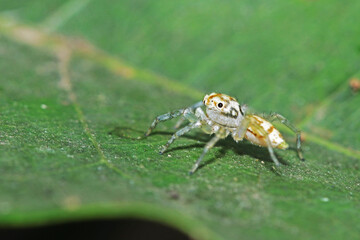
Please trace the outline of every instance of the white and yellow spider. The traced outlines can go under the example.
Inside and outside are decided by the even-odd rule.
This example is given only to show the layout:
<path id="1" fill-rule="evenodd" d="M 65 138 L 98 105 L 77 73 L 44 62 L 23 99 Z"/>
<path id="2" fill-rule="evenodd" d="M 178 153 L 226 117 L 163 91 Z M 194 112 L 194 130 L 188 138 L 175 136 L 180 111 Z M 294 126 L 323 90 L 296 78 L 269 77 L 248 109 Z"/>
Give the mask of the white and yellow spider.
<path id="1" fill-rule="evenodd" d="M 215 145 L 218 140 L 225 138 L 230 134 L 236 142 L 243 140 L 244 137 L 252 143 L 260 146 L 267 147 L 271 158 L 277 167 L 280 164 L 274 153 L 273 148 L 287 149 L 288 145 L 281 134 L 269 121 L 277 120 L 296 133 L 297 139 L 297 150 L 300 160 L 304 161 L 301 149 L 301 134 L 299 130 L 289 122 L 286 118 L 279 114 L 273 113 L 262 117 L 252 114 L 246 112 L 248 106 L 239 104 L 235 98 L 224 94 L 216 93 L 212 93 L 205 96 L 203 100 L 189 107 L 161 115 L 155 118 L 145 135 L 149 136 L 152 131 L 159 122 L 165 121 L 183 115 L 175 127 L 179 127 L 184 120 L 191 122 L 183 128 L 177 131 L 163 147 L 159 154 L 163 154 L 176 139 L 195 128 L 200 128 L 206 133 L 215 135 L 205 146 L 202 154 L 198 159 L 190 171 L 190 174 L 195 173 L 206 153 Z M 202 110 L 201 106 L 205 106 L 206 112 Z"/>

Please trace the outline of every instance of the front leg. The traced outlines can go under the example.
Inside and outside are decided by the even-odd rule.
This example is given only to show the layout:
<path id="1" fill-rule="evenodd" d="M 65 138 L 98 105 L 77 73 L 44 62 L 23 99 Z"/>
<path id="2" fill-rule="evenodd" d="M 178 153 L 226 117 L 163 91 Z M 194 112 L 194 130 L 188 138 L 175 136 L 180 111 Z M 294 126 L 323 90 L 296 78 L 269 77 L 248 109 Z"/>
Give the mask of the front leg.
<path id="1" fill-rule="evenodd" d="M 175 111 L 164 114 L 157 117 L 154 120 L 145 134 L 145 136 L 149 136 L 152 131 L 157 125 L 160 122 L 172 119 L 173 118 L 177 117 L 183 114 L 183 113 L 185 109 L 181 109 L 176 111 Z"/>
<path id="2" fill-rule="evenodd" d="M 185 120 L 189 120 L 190 122 L 194 122 L 192 121 L 191 120 L 191 116 L 187 116 L 186 115 L 185 111 L 184 114 L 177 122 L 174 127 L 176 129 L 178 128 L 183 124 Z M 200 101 L 191 106 L 187 108 L 188 112 L 190 112 L 187 114 L 190 115 L 189 113 L 193 113 L 194 113 L 195 109 L 197 109 L 201 107 L 202 105 L 203 107 L 203 103 L 204 102 Z M 196 118 L 195 121 L 197 120 Z"/>
<path id="3" fill-rule="evenodd" d="M 201 127 L 201 123 L 199 122 L 195 122 L 197 123 L 192 123 L 179 130 L 174 134 L 172 136 L 169 141 L 165 144 L 160 152 L 160 154 L 163 154 L 174 141 L 181 136 L 185 134 L 191 130 L 195 128 L 197 128 Z"/>
<path id="4" fill-rule="evenodd" d="M 190 113 L 194 111 L 194 109 L 199 107 L 202 106 L 203 103 L 201 102 L 197 102 L 197 103 L 187 108 L 181 109 L 171 112 L 161 115 L 155 118 L 148 130 L 145 134 L 145 136 L 149 136 L 154 128 L 156 127 L 159 122 L 162 122 L 177 117 L 181 115 L 185 115 L 183 116 L 186 117 L 186 113 L 190 112 Z"/>

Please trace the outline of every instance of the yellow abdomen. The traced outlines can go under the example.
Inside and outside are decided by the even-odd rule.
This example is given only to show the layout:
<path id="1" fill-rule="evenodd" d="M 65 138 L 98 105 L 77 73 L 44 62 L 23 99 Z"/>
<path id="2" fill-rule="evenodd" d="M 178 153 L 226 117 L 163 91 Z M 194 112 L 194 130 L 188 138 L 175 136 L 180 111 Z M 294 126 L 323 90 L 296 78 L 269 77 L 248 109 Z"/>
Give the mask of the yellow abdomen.
<path id="1" fill-rule="evenodd" d="M 245 138 L 252 143 L 257 145 L 267 147 L 268 145 L 266 141 L 266 134 L 268 135 L 271 145 L 274 148 L 284 149 L 288 148 L 288 145 L 281 134 L 271 123 L 260 117 L 255 115 L 251 115 L 250 117 L 252 121 L 249 125 L 247 129 L 247 131 L 245 135 Z"/>

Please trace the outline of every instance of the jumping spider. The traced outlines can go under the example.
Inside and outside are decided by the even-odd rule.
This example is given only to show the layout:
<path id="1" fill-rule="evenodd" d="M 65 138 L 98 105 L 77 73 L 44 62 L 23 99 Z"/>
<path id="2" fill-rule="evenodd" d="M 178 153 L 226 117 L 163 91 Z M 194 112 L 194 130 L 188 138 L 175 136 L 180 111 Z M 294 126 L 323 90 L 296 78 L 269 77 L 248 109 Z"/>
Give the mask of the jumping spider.
<path id="1" fill-rule="evenodd" d="M 163 147 L 159 154 L 163 154 L 176 139 L 195 128 L 201 128 L 206 134 L 215 134 L 211 140 L 205 146 L 203 152 L 190 171 L 190 174 L 195 173 L 206 153 L 215 145 L 218 140 L 226 138 L 230 134 L 236 142 L 243 140 L 244 137 L 252 143 L 263 147 L 267 147 L 271 158 L 275 165 L 279 167 L 280 163 L 274 153 L 273 148 L 287 149 L 288 145 L 281 134 L 270 122 L 275 120 L 279 121 L 295 133 L 297 137 L 297 152 L 300 160 L 304 161 L 301 146 L 301 132 L 284 117 L 280 114 L 274 113 L 267 115 L 260 116 L 246 112 L 248 106 L 239 104 L 235 98 L 224 94 L 216 93 L 211 93 L 210 95 L 206 95 L 202 101 L 196 103 L 190 107 L 167 113 L 159 116 L 155 118 L 145 135 L 149 136 L 152 131 L 159 122 L 165 121 L 182 115 L 182 117 L 176 125 L 176 128 L 180 126 L 185 119 L 191 123 L 177 131 Z M 206 112 L 202 110 L 201 106 L 205 106 Z"/>

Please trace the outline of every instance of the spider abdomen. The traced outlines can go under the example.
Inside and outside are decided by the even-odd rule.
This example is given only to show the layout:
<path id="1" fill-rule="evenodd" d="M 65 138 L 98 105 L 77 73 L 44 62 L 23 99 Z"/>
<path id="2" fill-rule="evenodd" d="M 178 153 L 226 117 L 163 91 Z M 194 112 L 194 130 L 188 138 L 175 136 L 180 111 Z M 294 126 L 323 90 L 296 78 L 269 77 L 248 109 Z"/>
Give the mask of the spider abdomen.
<path id="1" fill-rule="evenodd" d="M 260 117 L 255 115 L 251 115 L 250 117 L 252 120 L 249 125 L 245 134 L 245 138 L 251 142 L 252 143 L 257 145 L 266 147 L 268 145 L 266 141 L 266 136 L 262 133 L 261 129 L 263 129 L 267 134 L 269 138 L 272 147 L 281 149 L 285 149 L 288 148 L 288 145 L 281 134 L 271 123 Z"/>

